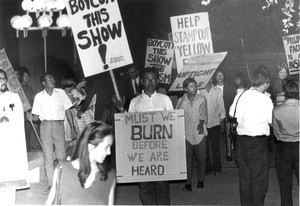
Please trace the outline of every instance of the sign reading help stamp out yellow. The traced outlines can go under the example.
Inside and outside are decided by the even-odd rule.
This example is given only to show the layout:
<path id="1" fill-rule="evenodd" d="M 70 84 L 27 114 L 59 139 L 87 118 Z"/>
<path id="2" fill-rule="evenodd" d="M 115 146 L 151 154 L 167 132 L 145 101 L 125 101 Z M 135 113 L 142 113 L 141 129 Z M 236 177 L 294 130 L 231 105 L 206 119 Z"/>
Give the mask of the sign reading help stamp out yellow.
<path id="1" fill-rule="evenodd" d="M 173 180 L 186 179 L 186 161 L 184 125 L 184 110 L 173 110 L 171 111 L 158 111 L 131 113 L 125 113 L 115 114 L 116 161 L 117 179 L 117 183 L 137 182 L 156 181 Z"/>

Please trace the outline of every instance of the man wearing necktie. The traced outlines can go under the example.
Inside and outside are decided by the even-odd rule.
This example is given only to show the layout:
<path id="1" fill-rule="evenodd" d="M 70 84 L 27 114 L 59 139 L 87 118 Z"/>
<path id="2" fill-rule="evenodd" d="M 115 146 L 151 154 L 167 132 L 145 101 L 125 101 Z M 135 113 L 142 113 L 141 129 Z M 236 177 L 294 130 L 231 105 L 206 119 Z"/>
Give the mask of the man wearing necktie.
<path id="1" fill-rule="evenodd" d="M 127 73 L 128 77 L 124 80 L 125 92 L 125 101 L 124 108 L 127 110 L 129 106 L 131 99 L 141 94 L 142 90 L 142 85 L 140 82 L 139 72 L 137 68 L 133 65 L 128 69 Z"/>

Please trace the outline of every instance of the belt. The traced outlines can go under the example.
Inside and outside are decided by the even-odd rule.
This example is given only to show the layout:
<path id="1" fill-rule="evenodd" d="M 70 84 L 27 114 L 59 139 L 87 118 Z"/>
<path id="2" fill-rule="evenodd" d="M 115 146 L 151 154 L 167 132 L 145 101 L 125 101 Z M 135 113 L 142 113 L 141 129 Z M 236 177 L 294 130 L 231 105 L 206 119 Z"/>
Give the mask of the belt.
<path id="1" fill-rule="evenodd" d="M 65 120 L 43 120 L 43 122 L 63 122 Z"/>
<path id="2" fill-rule="evenodd" d="M 268 136 L 264 135 L 253 136 L 243 135 L 237 135 L 242 137 L 245 138 L 243 137 L 254 138 L 268 138 Z"/>

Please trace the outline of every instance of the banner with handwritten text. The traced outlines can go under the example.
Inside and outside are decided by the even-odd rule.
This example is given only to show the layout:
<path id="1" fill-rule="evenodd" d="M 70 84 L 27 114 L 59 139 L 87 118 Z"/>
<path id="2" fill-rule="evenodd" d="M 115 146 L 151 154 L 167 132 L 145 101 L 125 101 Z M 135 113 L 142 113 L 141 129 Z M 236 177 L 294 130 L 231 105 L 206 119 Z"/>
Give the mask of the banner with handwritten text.
<path id="1" fill-rule="evenodd" d="M 119 183 L 135 182 L 156 181 L 173 180 L 186 179 L 186 162 L 185 143 L 184 114 L 183 110 L 174 110 L 170 111 L 158 111 L 131 113 L 123 113 L 115 114 L 116 161 L 117 181 Z"/>
<path id="2" fill-rule="evenodd" d="M 282 37 L 285 50 L 285 51 L 287 62 L 289 69 L 289 73 L 290 75 L 299 74 L 300 66 L 300 34 L 293 34 L 295 35 L 291 35 Z"/>
<path id="3" fill-rule="evenodd" d="M 153 66 L 159 69 L 159 82 L 162 83 L 166 84 L 170 84 L 171 80 L 171 75 L 173 62 L 174 50 L 173 42 L 172 41 L 168 41 L 155 39 L 150 39 L 150 37 L 147 41 L 147 49 L 146 54 L 145 67 L 153 67 Z"/>
<path id="4" fill-rule="evenodd" d="M 190 56 L 202 54 L 213 53 L 213 48 L 211 35 L 208 14 L 207 12 L 203 12 L 199 13 L 190 14 L 186 15 L 176 16 L 170 18 L 174 45 L 175 49 L 175 52 L 177 68 L 178 73 L 179 73 Z"/>
<path id="5" fill-rule="evenodd" d="M 224 59 L 227 54 L 227 52 L 220 52 L 222 53 L 205 54 L 194 56 L 189 58 L 188 62 L 185 64 L 183 68 L 177 76 L 169 90 L 170 91 L 183 91 L 183 81 L 187 78 L 194 78 L 196 81 L 198 85 L 197 86 L 198 89 L 201 89 L 205 88 L 207 84 L 210 79 L 214 74 L 218 67 Z"/>
<path id="6" fill-rule="evenodd" d="M 85 77 L 90 76 L 127 65 L 132 63 L 132 59 L 125 31 L 117 1 L 113 0 L 101 1 L 87 1 L 65 0 L 67 10 L 71 23 L 72 30 L 81 62 L 81 63 Z"/>

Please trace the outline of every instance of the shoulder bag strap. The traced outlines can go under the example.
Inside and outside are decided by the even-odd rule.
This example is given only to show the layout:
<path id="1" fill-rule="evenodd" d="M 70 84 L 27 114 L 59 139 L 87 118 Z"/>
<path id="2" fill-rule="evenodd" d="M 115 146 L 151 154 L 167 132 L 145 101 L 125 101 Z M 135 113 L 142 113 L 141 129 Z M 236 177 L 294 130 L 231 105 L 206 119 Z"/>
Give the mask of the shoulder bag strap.
<path id="1" fill-rule="evenodd" d="M 237 100 L 235 107 L 234 114 L 233 118 L 234 117 L 235 118 L 236 111 L 238 102 L 240 98 L 243 94 L 245 91 L 248 91 L 246 90 L 244 90 Z"/>

